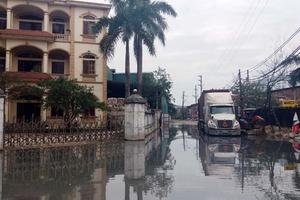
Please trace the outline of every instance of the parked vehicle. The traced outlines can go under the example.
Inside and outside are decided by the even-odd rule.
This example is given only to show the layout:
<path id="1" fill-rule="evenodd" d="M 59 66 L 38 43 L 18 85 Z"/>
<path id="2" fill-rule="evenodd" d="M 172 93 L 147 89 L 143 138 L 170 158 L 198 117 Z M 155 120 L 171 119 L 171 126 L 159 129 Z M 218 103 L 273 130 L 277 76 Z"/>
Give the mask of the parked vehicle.
<path id="1" fill-rule="evenodd" d="M 242 130 L 248 131 L 246 132 L 249 134 L 253 134 L 257 132 L 252 132 L 249 130 L 260 130 L 261 132 L 263 131 L 265 126 L 265 122 L 264 118 L 263 118 L 257 113 L 257 109 L 255 108 L 245 108 L 243 111 L 243 117 L 239 119 L 240 125 Z"/>
<path id="2" fill-rule="evenodd" d="M 241 131 L 239 122 L 236 118 L 235 112 L 234 105 L 231 92 L 228 90 L 207 90 L 203 92 L 198 102 L 199 124 L 199 128 L 203 130 L 203 132 L 212 135 L 241 135 Z"/>

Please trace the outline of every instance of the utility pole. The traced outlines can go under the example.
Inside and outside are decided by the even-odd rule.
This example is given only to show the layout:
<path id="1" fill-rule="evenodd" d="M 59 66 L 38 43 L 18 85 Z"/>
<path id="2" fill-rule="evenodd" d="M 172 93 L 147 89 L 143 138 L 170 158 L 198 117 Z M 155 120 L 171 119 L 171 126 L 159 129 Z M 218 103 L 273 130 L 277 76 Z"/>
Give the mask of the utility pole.
<path id="1" fill-rule="evenodd" d="M 247 69 L 247 79 L 246 79 L 249 84 L 250 78 L 249 69 L 248 71 Z"/>
<path id="2" fill-rule="evenodd" d="M 201 96 L 203 89 L 203 80 L 202 75 L 197 76 L 199 77 L 199 81 L 200 91 L 200 96 Z"/>
<path id="3" fill-rule="evenodd" d="M 195 100 L 196 105 L 198 101 L 198 94 L 197 85 L 195 85 L 195 94 L 194 96 Z"/>
<path id="4" fill-rule="evenodd" d="M 242 82 L 241 71 L 239 68 L 239 75 L 238 73 L 239 83 L 239 96 L 240 102 L 241 116 L 243 116 L 244 103 L 243 100 L 243 95 Z"/>
<path id="5" fill-rule="evenodd" d="M 182 119 L 184 119 L 184 112 L 185 98 L 185 93 L 183 90 L 182 101 L 182 111 L 181 109 L 182 115 Z"/>

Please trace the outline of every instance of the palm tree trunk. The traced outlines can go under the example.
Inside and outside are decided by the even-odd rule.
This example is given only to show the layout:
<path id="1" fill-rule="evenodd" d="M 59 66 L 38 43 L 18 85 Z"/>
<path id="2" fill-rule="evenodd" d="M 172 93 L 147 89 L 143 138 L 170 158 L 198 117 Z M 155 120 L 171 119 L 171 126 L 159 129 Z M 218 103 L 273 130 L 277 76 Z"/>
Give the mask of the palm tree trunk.
<path id="1" fill-rule="evenodd" d="M 137 73 L 138 91 L 139 94 L 142 95 L 142 77 L 143 65 L 142 61 L 143 59 L 143 55 L 142 42 L 139 36 L 137 36 L 138 38 L 138 44 L 137 61 Z"/>
<path id="2" fill-rule="evenodd" d="M 130 96 L 130 59 L 129 40 L 127 40 L 126 43 L 126 47 L 125 64 L 125 74 L 126 78 L 125 85 L 125 96 L 126 98 Z"/>

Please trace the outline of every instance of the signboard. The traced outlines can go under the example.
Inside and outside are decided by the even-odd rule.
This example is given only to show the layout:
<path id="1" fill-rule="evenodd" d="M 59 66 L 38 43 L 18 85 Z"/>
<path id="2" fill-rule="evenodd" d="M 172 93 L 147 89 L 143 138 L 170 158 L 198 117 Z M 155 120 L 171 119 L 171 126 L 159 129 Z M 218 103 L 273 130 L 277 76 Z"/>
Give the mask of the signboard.
<path id="1" fill-rule="evenodd" d="M 285 108 L 294 108 L 298 106 L 297 101 L 293 100 L 281 100 L 280 103 L 280 107 Z"/>

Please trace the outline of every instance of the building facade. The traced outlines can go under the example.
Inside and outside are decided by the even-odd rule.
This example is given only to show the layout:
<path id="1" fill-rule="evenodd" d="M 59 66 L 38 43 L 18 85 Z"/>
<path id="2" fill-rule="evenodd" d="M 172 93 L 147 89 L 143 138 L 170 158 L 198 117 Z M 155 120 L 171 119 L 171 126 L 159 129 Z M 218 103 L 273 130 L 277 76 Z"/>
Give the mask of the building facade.
<path id="1" fill-rule="evenodd" d="M 272 98 L 278 101 L 282 99 L 285 100 L 295 100 L 300 102 L 300 86 L 295 86 L 297 87 L 292 88 L 294 87 L 280 89 L 274 90 L 271 92 L 272 96 Z"/>
<path id="2" fill-rule="evenodd" d="M 107 87 L 107 74 L 106 59 L 99 50 L 99 43 L 104 33 L 95 35 L 92 28 L 99 18 L 108 15 L 111 5 L 105 2 L 105 0 L 99 0 L 100 3 L 90 3 L 82 1 L 66 0 L 0 0 L 0 72 L 4 72 L 30 83 L 30 84 L 42 79 L 61 77 L 62 76 L 71 79 L 75 79 L 81 84 L 93 88 L 93 91 L 100 101 L 106 101 Z M 8 100 L 6 103 L 6 121 L 15 122 L 23 118 L 39 118 L 42 120 L 50 119 L 58 117 L 57 113 L 54 113 L 50 110 L 44 111 L 39 102 L 33 98 L 28 100 Z M 94 118 L 101 115 L 100 111 L 96 110 L 89 115 Z"/>

